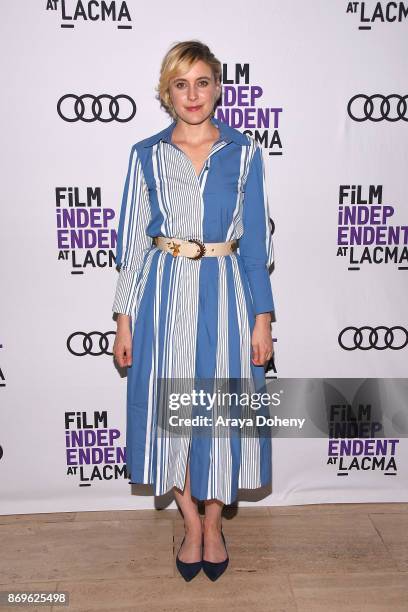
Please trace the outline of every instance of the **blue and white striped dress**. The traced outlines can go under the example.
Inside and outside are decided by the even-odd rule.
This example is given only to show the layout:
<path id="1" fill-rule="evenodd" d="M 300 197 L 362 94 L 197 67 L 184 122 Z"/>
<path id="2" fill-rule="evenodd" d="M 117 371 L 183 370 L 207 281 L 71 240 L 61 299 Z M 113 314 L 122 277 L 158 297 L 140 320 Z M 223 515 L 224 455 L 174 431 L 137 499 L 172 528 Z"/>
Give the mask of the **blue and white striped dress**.
<path id="1" fill-rule="evenodd" d="M 265 173 L 262 149 L 256 140 L 212 116 L 211 121 L 219 130 L 220 138 L 213 146 L 198 177 L 188 155 L 170 141 L 176 121 L 162 131 L 133 145 L 131 150 L 118 227 L 116 263 L 121 266 L 112 311 L 131 316 L 133 361 L 127 372 L 127 410 L 126 461 L 131 483 L 153 484 L 155 496 L 165 494 L 174 486 L 184 490 L 187 462 L 189 458 L 191 494 L 199 500 L 217 499 L 228 505 L 236 500 L 239 488 L 255 489 L 271 482 L 271 440 L 269 436 L 234 439 L 226 437 L 194 438 L 194 430 L 190 436 L 169 438 L 157 434 L 157 379 L 227 378 L 249 379 L 260 382 L 265 381 L 264 368 L 251 362 L 251 335 L 257 314 L 274 310 L 269 268 L 273 261 L 272 229 L 265 180 Z M 219 257 L 207 257 L 196 260 L 166 253 L 151 243 L 154 236 L 178 237 L 182 239 L 197 238 L 205 242 L 218 242 L 239 239 L 238 251 Z"/>

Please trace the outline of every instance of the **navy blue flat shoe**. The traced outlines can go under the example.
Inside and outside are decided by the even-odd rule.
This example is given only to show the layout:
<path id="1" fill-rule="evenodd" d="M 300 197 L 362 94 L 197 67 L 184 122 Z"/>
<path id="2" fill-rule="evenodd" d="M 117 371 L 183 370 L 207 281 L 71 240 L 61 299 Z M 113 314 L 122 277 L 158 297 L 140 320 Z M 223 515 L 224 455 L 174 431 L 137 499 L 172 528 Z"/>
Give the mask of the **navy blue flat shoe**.
<path id="1" fill-rule="evenodd" d="M 180 573 L 184 579 L 188 582 L 190 581 L 198 574 L 202 567 L 202 560 L 195 562 L 190 563 L 184 562 L 180 560 L 177 553 L 176 560 L 176 565 Z M 179 549 L 179 553 L 185 539 L 185 535 Z"/>
<path id="2" fill-rule="evenodd" d="M 221 529 L 221 533 L 225 548 L 226 548 L 227 555 L 226 559 L 220 562 L 213 562 L 202 559 L 202 566 L 204 572 L 210 580 L 215 581 L 224 573 L 227 568 L 229 562 L 229 558 L 228 553 L 226 546 L 226 542 L 222 531 Z"/>

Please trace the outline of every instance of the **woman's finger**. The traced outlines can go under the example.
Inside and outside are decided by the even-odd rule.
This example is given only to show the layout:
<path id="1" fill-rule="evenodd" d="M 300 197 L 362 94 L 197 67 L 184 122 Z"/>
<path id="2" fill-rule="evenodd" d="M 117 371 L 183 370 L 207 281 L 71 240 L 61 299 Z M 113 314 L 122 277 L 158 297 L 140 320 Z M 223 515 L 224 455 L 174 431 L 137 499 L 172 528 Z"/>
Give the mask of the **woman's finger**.
<path id="1" fill-rule="evenodd" d="M 258 365 L 259 364 L 260 356 L 260 351 L 259 344 L 254 344 L 252 347 L 253 352 L 253 356 L 252 359 L 254 363 Z"/>

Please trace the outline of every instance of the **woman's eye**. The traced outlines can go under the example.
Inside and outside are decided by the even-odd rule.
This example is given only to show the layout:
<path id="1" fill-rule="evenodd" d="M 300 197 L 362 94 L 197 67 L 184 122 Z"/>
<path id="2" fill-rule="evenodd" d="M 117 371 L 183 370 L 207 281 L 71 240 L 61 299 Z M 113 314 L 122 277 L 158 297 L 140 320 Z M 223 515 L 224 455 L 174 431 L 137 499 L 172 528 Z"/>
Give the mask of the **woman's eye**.
<path id="1" fill-rule="evenodd" d="M 209 82 L 206 80 L 201 80 L 203 81 L 199 81 L 198 83 L 200 87 L 205 87 L 207 86 Z M 179 82 L 175 84 L 175 87 L 179 89 L 185 88 L 185 83 L 181 82 Z"/>

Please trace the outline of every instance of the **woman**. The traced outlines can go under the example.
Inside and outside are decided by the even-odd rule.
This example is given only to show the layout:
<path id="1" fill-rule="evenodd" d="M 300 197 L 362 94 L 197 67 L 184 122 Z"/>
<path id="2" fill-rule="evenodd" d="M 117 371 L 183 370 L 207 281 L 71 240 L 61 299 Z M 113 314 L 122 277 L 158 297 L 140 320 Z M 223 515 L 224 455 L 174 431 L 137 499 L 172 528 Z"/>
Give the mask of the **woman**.
<path id="1" fill-rule="evenodd" d="M 255 140 L 214 117 L 214 109 L 221 93 L 221 65 L 205 44 L 193 40 L 175 44 L 163 59 L 157 96 L 174 120 L 167 128 L 135 144 L 131 150 L 119 222 L 116 262 L 121 265 L 113 308 L 118 315 L 114 354 L 119 366 L 128 367 L 127 392 L 127 466 L 133 483 L 154 484 L 156 496 L 172 490 L 184 518 L 185 534 L 176 560 L 178 569 L 186 580 L 193 578 L 202 567 L 209 578 L 215 581 L 226 568 L 228 559 L 221 521 L 222 507 L 236 500 L 238 488 L 257 488 L 271 481 L 271 446 L 268 437 L 236 440 L 223 437 L 175 436 L 157 431 L 157 380 L 162 379 L 232 377 L 265 381 L 264 364 L 272 357 L 271 316 L 274 306 L 268 268 L 274 259 L 262 151 Z M 205 516 L 202 523 L 196 501 L 204 500 Z"/>

